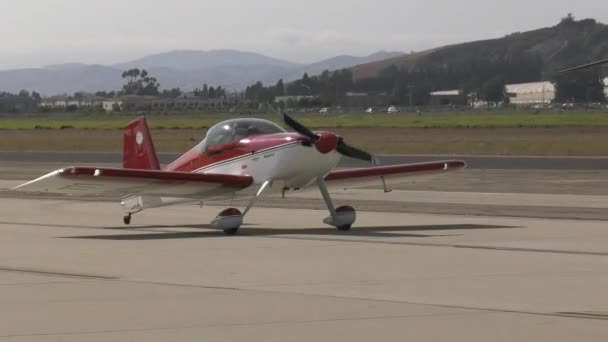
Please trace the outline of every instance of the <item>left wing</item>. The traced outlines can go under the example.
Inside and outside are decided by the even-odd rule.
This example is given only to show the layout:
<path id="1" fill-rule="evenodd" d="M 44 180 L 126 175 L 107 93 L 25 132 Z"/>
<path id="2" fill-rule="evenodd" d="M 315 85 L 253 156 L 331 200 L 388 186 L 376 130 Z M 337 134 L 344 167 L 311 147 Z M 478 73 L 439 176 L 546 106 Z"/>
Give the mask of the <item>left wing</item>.
<path id="1" fill-rule="evenodd" d="M 80 197 L 107 198 L 118 199 L 130 196 L 150 196 L 201 199 L 216 197 L 236 192 L 250 186 L 253 182 L 252 177 L 241 175 L 213 174 L 178 172 L 167 171 L 84 167 L 70 167 L 57 170 L 39 178 L 11 189 L 12 192 L 20 192 L 34 197 L 47 194 Z"/>
<path id="2" fill-rule="evenodd" d="M 327 185 L 331 187 L 346 189 L 359 188 L 374 185 L 383 185 L 386 191 L 389 184 L 397 184 L 409 180 L 414 177 L 418 177 L 441 174 L 460 170 L 466 167 L 466 163 L 462 161 L 452 160 L 435 162 L 372 167 L 339 170 L 329 173 L 325 178 Z"/>

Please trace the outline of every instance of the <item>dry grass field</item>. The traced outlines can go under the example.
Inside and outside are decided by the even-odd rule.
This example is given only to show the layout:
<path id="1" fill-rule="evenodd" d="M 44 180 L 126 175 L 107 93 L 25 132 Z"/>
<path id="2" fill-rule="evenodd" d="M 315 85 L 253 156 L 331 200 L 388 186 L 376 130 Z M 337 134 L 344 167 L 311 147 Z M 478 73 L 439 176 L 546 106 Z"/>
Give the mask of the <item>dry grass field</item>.
<path id="1" fill-rule="evenodd" d="M 608 126 L 597 128 L 448 128 L 432 129 L 410 128 L 327 128 L 345 137 L 354 145 L 363 147 L 375 153 L 398 154 L 447 154 L 492 155 L 583 156 L 608 156 Z M 71 129 L 57 130 L 40 130 L 0 130 L 0 150 L 11 151 L 41 150 L 46 151 L 75 150 L 106 151 L 122 151 L 122 129 Z M 199 142 L 205 134 L 205 129 L 152 129 L 153 138 L 158 152 L 179 152 L 184 151 Z"/>

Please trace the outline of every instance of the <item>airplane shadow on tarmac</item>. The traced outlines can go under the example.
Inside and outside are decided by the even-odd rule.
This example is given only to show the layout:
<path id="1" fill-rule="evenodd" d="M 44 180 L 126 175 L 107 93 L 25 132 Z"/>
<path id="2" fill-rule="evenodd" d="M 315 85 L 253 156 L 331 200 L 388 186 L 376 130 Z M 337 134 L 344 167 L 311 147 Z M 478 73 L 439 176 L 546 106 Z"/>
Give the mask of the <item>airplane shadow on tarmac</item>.
<path id="1" fill-rule="evenodd" d="M 354 227 L 350 232 L 341 232 L 330 227 L 314 228 L 265 228 L 243 227 L 236 236 L 226 236 L 222 231 L 216 230 L 209 225 L 155 225 L 126 227 L 107 227 L 103 229 L 120 230 L 124 232 L 138 232 L 134 234 L 92 235 L 63 237 L 70 239 L 82 239 L 130 241 L 201 238 L 227 238 L 271 236 L 275 237 L 298 236 L 352 237 L 399 237 L 428 238 L 444 236 L 454 236 L 463 234 L 424 234 L 424 232 L 445 232 L 465 230 L 512 229 L 519 229 L 524 227 L 512 226 L 482 225 L 471 224 L 457 224 L 453 225 L 430 225 L 398 226 Z M 199 232 L 194 231 L 182 232 L 168 230 L 181 228 L 202 229 L 211 229 Z M 157 229 L 168 229 L 158 233 Z"/>

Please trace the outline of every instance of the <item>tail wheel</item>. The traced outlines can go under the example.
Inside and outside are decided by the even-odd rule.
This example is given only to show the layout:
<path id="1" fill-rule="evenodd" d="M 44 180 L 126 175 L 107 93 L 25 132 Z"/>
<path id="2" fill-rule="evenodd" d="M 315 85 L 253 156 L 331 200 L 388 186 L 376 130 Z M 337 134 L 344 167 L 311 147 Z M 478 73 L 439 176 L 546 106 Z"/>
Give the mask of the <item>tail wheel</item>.
<path id="1" fill-rule="evenodd" d="M 125 225 L 129 225 L 131 222 L 131 217 L 132 215 L 130 213 L 126 215 L 123 218 L 123 222 Z"/>

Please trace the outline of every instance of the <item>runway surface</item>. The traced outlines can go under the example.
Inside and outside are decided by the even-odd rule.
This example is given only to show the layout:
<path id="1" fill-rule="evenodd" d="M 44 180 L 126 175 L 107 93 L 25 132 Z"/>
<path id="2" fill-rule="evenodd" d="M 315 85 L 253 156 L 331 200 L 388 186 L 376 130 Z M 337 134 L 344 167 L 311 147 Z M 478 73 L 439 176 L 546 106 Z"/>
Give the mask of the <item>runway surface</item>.
<path id="1" fill-rule="evenodd" d="M 411 163 L 452 159 L 458 159 L 466 161 L 469 169 L 536 170 L 608 170 L 608 158 L 588 157 L 526 157 L 492 156 L 438 156 L 410 155 L 406 156 L 390 155 L 378 156 L 383 164 Z M 83 163 L 122 163 L 122 153 L 118 152 L 39 152 L 0 151 L 0 162 L 29 162 L 78 164 Z M 173 153 L 159 153 L 161 163 L 166 164 L 175 160 L 181 155 Z M 341 165 L 343 167 L 362 166 L 367 164 L 351 159 L 344 159 Z"/>
<path id="2" fill-rule="evenodd" d="M 5 200 L 0 207 L 0 288 L 0 338 L 15 341 L 198 341 L 202 340 L 293 341 L 330 340 L 337 341 L 421 341 L 491 341 L 502 340 L 531 341 L 600 341 L 608 335 L 608 275 L 605 271 L 608 258 L 606 222 L 361 212 L 357 228 L 346 235 L 320 224 L 324 211 L 256 208 L 240 236 L 227 237 L 207 227 L 217 208 L 175 207 L 141 213 L 134 218 L 135 225 L 126 229 L 120 223 L 121 211 L 115 204 Z"/>
<path id="3" fill-rule="evenodd" d="M 202 207 L 190 205 L 144 211 L 134 216 L 131 227 L 122 225 L 122 210 L 117 203 L 107 203 L 1 198 L 5 189 L 21 182 L 20 173 L 28 175 L 53 167 L 54 163 L 7 163 L 0 166 L 0 341 L 325 341 L 603 341 L 608 334 L 608 228 L 608 171 L 547 171 L 471 170 L 445 177 L 408 184 L 386 195 L 374 188 L 333 194 L 337 203 L 353 204 L 359 209 L 356 227 L 344 234 L 320 223 L 327 214 L 316 193 L 303 193 L 289 199 L 265 198 L 251 211 L 239 236 L 227 237 L 207 225 L 228 203 Z"/>

